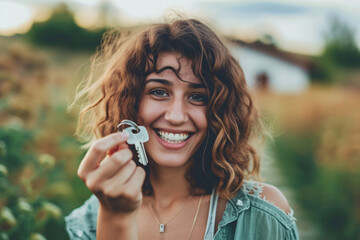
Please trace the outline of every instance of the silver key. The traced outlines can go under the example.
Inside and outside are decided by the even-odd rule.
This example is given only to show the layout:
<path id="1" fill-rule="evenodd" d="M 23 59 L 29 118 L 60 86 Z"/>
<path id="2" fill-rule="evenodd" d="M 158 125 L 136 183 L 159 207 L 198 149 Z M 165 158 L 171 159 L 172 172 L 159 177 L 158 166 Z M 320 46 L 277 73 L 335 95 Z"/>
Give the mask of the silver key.
<path id="1" fill-rule="evenodd" d="M 143 143 L 148 141 L 149 140 L 149 136 L 147 131 L 145 127 L 143 126 L 137 126 L 139 130 L 137 133 L 137 129 L 133 126 L 126 128 L 122 131 L 129 133 L 129 137 L 127 141 L 128 144 L 136 145 L 135 146 L 138 154 L 139 162 L 145 166 L 146 166 L 148 162 L 145 150 Z"/>

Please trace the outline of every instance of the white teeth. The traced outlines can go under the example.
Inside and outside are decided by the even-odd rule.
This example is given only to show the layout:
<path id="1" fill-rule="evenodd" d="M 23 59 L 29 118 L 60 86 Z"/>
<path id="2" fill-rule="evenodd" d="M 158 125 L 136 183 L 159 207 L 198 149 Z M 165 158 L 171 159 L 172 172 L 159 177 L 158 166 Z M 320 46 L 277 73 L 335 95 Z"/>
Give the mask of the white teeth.
<path id="1" fill-rule="evenodd" d="M 188 140 L 189 134 L 187 133 L 180 133 L 182 134 L 174 133 L 176 134 L 163 131 L 157 131 L 157 132 L 161 139 L 170 143 L 179 143 L 185 141 L 187 138 Z"/>

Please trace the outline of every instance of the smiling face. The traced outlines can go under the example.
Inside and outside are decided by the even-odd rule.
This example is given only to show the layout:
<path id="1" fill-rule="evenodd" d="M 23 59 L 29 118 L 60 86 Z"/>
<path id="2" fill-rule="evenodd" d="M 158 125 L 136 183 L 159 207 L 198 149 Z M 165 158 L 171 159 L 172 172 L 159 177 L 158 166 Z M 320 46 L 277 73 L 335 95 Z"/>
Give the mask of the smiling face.
<path id="1" fill-rule="evenodd" d="M 155 164 L 166 167 L 180 167 L 186 165 L 199 147 L 205 137 L 207 130 L 207 120 L 206 116 L 207 102 L 207 91 L 204 84 L 197 78 L 195 77 L 191 68 L 191 61 L 184 57 L 180 58 L 180 54 L 171 52 L 158 54 L 157 67 L 159 73 L 154 72 L 147 76 L 145 84 L 145 88 L 140 101 L 138 115 L 140 124 L 144 125 L 147 129 L 149 134 L 149 141 L 145 143 L 146 152 L 150 158 Z M 181 67 L 179 74 L 180 80 L 174 71 L 169 68 L 178 69 Z"/>

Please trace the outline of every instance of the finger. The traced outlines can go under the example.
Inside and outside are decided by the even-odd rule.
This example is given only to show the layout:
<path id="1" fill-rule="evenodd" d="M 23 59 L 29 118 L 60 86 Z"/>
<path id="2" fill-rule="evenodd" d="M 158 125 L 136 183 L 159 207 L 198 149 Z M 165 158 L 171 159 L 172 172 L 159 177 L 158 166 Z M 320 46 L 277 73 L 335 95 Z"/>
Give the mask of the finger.
<path id="1" fill-rule="evenodd" d="M 128 144 L 126 143 L 123 143 L 119 144 L 120 145 L 114 147 L 107 152 L 107 155 L 111 156 L 113 154 L 117 151 L 128 147 Z"/>
<path id="2" fill-rule="evenodd" d="M 93 171 L 93 174 L 97 175 L 102 176 L 102 179 L 108 179 L 110 178 L 122 168 L 126 166 L 128 162 L 132 159 L 133 155 L 130 149 L 128 147 L 125 149 L 123 149 L 116 152 L 112 155 L 111 156 L 107 156 L 107 158 L 101 162 L 100 167 Z"/>
<path id="3" fill-rule="evenodd" d="M 124 183 L 128 181 L 130 177 L 134 174 L 134 172 L 136 169 L 136 163 L 132 160 L 131 160 L 127 163 L 110 178 L 108 179 L 104 182 L 104 186 L 110 186 L 115 185 L 118 187 L 122 186 Z"/>
<path id="4" fill-rule="evenodd" d="M 105 157 L 106 153 L 109 149 L 113 148 L 118 145 L 123 143 L 128 139 L 129 135 L 130 134 L 123 132 L 119 132 L 121 133 L 114 133 L 107 136 L 96 141 L 90 148 L 81 162 L 78 171 L 78 176 L 82 179 L 84 180 L 87 174 L 91 171 L 97 167 L 101 159 Z"/>
<path id="5" fill-rule="evenodd" d="M 123 194 L 128 197 L 134 199 L 141 200 L 136 198 L 142 197 L 141 196 L 142 190 L 142 186 L 144 182 L 146 174 L 144 169 L 142 167 L 138 166 L 137 166 L 135 171 L 134 173 L 124 185 Z"/>
<path id="6" fill-rule="evenodd" d="M 128 180 L 125 184 L 127 188 L 128 187 L 131 187 L 135 189 L 141 189 L 145 179 L 146 174 L 144 169 L 140 166 L 137 166 L 134 173 L 133 174 Z"/>
<path id="7" fill-rule="evenodd" d="M 145 172 L 143 168 L 141 167 L 135 167 L 131 175 L 127 180 L 122 186 L 119 186 L 118 182 L 117 181 L 118 179 L 113 178 L 114 181 L 109 182 L 106 186 L 106 190 L 105 190 L 107 195 L 115 198 L 121 196 L 125 198 L 130 199 L 138 200 L 137 198 L 141 195 L 141 191 L 142 187 L 145 177 Z"/>
<path id="8" fill-rule="evenodd" d="M 129 145 L 126 143 L 123 143 L 119 144 L 120 145 L 114 147 L 110 150 L 108 150 L 108 151 L 105 158 L 104 158 L 99 162 L 99 166 L 101 166 L 106 163 L 113 154 L 120 150 L 125 149 L 129 149 Z"/>
<path id="9" fill-rule="evenodd" d="M 118 180 L 115 180 L 120 187 L 132 174 L 136 167 L 135 162 L 131 160 L 132 156 L 132 152 L 128 149 L 124 149 L 114 154 L 114 155 L 103 161 L 105 163 L 95 170 L 89 173 L 86 177 L 84 181 L 89 190 L 93 192 L 106 191 L 107 186 L 113 182 L 113 178 L 114 174 L 119 175 Z M 120 181 L 122 177 L 124 180 Z"/>

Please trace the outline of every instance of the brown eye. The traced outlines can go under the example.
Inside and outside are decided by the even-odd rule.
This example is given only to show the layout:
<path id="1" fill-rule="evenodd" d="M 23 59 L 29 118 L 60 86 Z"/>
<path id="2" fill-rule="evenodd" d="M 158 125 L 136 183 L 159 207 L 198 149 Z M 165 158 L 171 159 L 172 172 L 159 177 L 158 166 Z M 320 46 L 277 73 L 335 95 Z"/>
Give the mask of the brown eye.
<path id="1" fill-rule="evenodd" d="M 207 99 L 206 95 L 202 94 L 200 94 L 196 93 L 198 94 L 193 94 L 188 98 L 192 101 L 200 103 L 203 103 L 207 101 Z"/>
<path id="2" fill-rule="evenodd" d="M 157 89 L 152 91 L 149 93 L 157 97 L 165 97 L 169 95 L 165 92 L 166 91 L 159 89 Z"/>

